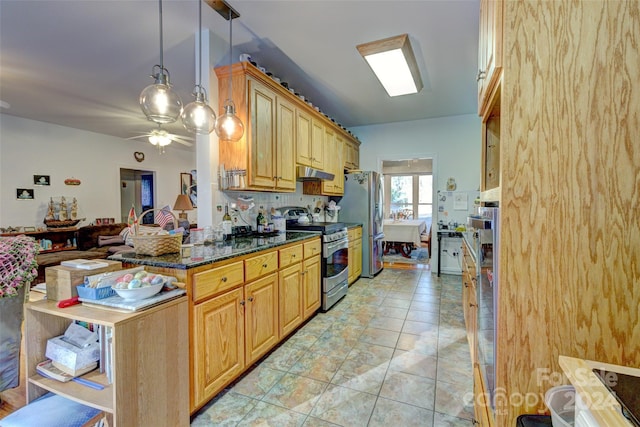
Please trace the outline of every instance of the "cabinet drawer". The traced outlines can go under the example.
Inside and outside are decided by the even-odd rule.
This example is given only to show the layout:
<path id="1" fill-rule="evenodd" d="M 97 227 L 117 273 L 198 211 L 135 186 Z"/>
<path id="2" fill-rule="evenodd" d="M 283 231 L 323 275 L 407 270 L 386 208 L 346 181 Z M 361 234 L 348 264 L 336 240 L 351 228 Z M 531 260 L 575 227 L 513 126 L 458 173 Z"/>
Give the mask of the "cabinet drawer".
<path id="1" fill-rule="evenodd" d="M 310 257 L 321 254 L 321 243 L 320 239 L 316 239 L 316 240 L 309 242 L 304 243 L 303 251 L 304 255 L 304 259 L 310 258 Z"/>
<path id="2" fill-rule="evenodd" d="M 250 258 L 245 260 L 245 281 L 247 282 L 264 275 L 276 271 L 278 268 L 278 252 L 274 250 L 274 251 Z"/>
<path id="3" fill-rule="evenodd" d="M 302 261 L 303 257 L 303 245 L 297 245 L 291 247 L 279 250 L 280 264 L 280 268 L 283 268 L 294 263 Z"/>
<path id="4" fill-rule="evenodd" d="M 240 285 L 244 282 L 244 271 L 243 262 L 238 262 L 195 274 L 193 276 L 193 297 L 194 301 L 198 301 L 221 292 Z"/>

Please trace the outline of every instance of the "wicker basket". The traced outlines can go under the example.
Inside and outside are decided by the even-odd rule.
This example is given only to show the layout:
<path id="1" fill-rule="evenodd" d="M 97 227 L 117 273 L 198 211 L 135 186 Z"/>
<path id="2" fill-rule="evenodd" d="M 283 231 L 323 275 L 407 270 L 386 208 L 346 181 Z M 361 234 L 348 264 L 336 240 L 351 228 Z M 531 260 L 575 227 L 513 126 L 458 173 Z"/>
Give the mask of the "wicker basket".
<path id="1" fill-rule="evenodd" d="M 135 252 L 139 255 L 157 256 L 167 254 L 180 252 L 182 241 L 182 234 L 141 234 L 140 228 L 144 227 L 144 232 L 146 233 L 154 229 L 159 231 L 163 228 L 157 227 L 140 226 L 132 237 Z M 141 213 L 140 218 L 148 213 L 159 209 L 150 209 Z M 178 223 L 176 216 L 169 210 L 174 219 L 174 224 Z"/>

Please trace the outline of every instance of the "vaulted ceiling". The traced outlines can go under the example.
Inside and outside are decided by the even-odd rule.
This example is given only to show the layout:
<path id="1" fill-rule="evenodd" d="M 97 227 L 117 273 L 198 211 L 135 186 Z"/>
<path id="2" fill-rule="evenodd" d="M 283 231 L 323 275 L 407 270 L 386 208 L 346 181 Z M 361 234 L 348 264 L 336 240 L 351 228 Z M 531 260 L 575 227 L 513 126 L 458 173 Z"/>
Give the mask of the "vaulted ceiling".
<path id="1" fill-rule="evenodd" d="M 245 52 L 346 127 L 475 113 L 479 0 L 424 0 L 402 1 L 350 0 L 264 0 L 260 1 L 236 0 L 229 3 L 242 15 L 233 21 L 233 61 Z M 125 138 L 153 128 L 138 107 L 139 92 L 152 81 L 148 76 L 159 59 L 158 1 L 152 0 L 77 0 L 21 1 L 1 0 L 0 8 L 0 113 L 33 119 Z M 409 33 L 424 84 L 420 94 L 389 98 L 356 49 L 356 45 L 404 33 Z M 197 31 L 197 0 L 163 0 L 164 64 L 170 70 L 172 83 L 186 104 L 195 83 L 195 35 Z M 211 30 L 211 53 L 213 66 L 224 65 L 229 61 L 229 23 L 203 3 L 203 26 Z M 170 132 L 187 135 L 178 123 L 168 126 Z"/>

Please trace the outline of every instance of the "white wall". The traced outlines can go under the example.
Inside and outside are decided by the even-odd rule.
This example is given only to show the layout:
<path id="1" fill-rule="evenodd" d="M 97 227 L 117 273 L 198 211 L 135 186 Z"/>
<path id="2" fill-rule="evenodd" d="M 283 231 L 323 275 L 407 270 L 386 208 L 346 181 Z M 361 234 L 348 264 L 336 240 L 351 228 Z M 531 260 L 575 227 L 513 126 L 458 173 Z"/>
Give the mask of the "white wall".
<path id="1" fill-rule="evenodd" d="M 120 218 L 120 168 L 138 169 L 155 171 L 156 183 L 156 206 L 172 205 L 180 191 L 180 173 L 195 169 L 195 152 L 180 149 L 168 146 L 165 153 L 161 155 L 158 150 L 147 142 L 128 140 L 51 124 L 0 114 L 0 226 L 42 226 L 49 198 L 64 196 L 69 202 L 76 196 L 79 206 L 79 217 L 87 219 L 80 226 L 89 224 L 97 218 L 107 217 Z M 32 188 L 35 192 L 35 200 L 16 200 L 16 188 Z M 33 175 L 50 175 L 51 186 L 33 186 Z M 82 183 L 78 186 L 66 186 L 64 180 L 71 177 L 78 178 Z M 142 162 L 137 162 L 132 154 L 136 151 L 144 152 L 146 159 Z M 196 210 L 189 213 L 191 219 L 195 218 Z"/>
<path id="2" fill-rule="evenodd" d="M 360 149 L 360 169 L 381 172 L 381 160 L 399 160 L 415 158 L 433 158 L 434 174 L 434 207 L 433 224 L 437 224 L 439 218 L 435 203 L 437 190 L 445 190 L 447 179 L 454 176 L 459 190 L 467 191 L 479 189 L 480 183 L 481 148 L 477 141 L 481 138 L 481 119 L 476 115 L 464 115 L 431 119 L 357 127 L 351 129 L 362 142 Z M 459 269 L 457 260 L 449 257 L 443 257 L 443 271 L 456 273 Z M 432 268 L 435 272 L 435 255 L 438 249 L 435 234 L 432 240 Z"/>

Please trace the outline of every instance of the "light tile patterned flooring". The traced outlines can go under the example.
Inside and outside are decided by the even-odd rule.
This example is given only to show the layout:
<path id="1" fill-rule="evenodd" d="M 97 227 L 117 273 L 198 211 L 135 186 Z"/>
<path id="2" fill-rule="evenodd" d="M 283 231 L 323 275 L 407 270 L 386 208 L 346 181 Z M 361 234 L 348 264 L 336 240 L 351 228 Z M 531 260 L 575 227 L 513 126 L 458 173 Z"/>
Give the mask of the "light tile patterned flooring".
<path id="1" fill-rule="evenodd" d="M 473 413 L 470 396 L 472 391 L 472 371 L 462 312 L 460 276 L 443 275 L 439 278 L 428 270 L 401 270 L 385 269 L 373 279 L 360 279 L 350 287 L 348 295 L 328 312 L 318 314 L 238 381 L 219 395 L 193 417 L 192 426 L 349 426 L 422 427 L 471 426 Z"/>

